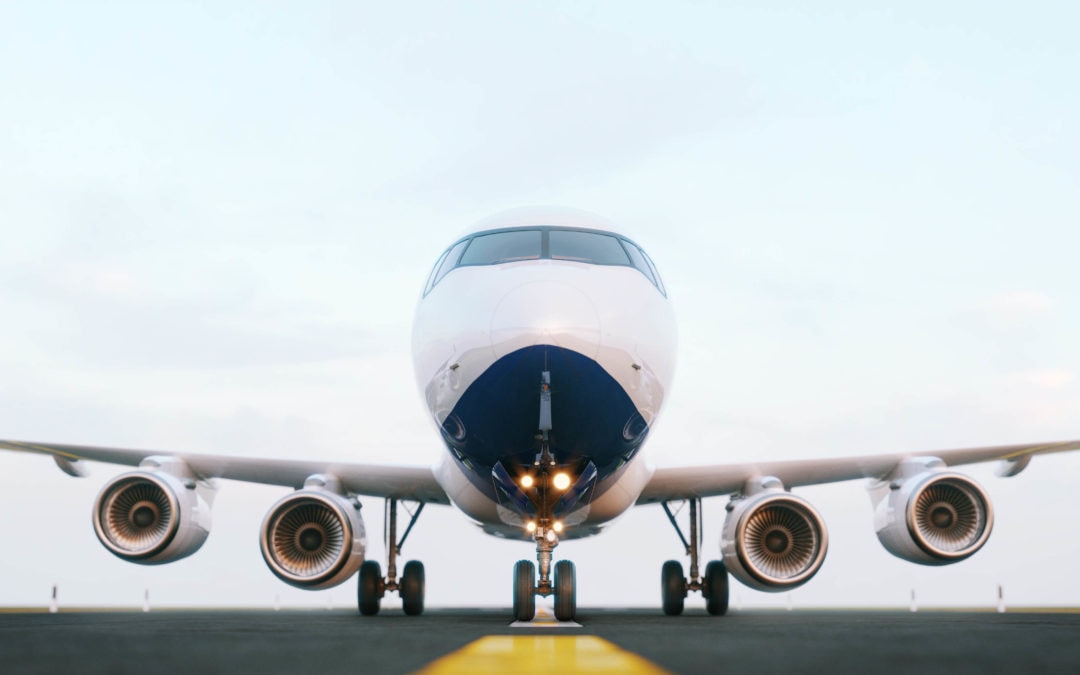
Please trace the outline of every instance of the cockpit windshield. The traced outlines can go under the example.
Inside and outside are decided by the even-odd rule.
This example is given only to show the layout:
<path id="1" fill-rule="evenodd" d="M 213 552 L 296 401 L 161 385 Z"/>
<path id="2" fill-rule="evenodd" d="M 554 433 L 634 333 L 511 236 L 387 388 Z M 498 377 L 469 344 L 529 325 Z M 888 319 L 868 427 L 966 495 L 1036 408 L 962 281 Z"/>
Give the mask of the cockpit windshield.
<path id="1" fill-rule="evenodd" d="M 599 265 L 633 267 L 645 276 L 662 294 L 666 292 L 653 265 L 643 251 L 631 241 L 610 233 L 555 227 L 529 227 L 479 233 L 458 241 L 440 258 L 430 277 L 425 294 L 450 272 L 459 267 L 493 265 L 540 259 L 547 259 Z"/>
<path id="2" fill-rule="evenodd" d="M 478 265 L 489 265 L 528 260 L 540 259 L 542 250 L 542 232 L 538 230 L 514 230 L 480 235 L 473 238 L 460 258 L 459 266 Z"/>
<path id="3" fill-rule="evenodd" d="M 627 254 L 619 240 L 615 236 L 593 232 L 566 230 L 554 230 L 549 233 L 549 250 L 551 259 L 564 260 L 605 265 L 629 265 L 630 261 Z"/>

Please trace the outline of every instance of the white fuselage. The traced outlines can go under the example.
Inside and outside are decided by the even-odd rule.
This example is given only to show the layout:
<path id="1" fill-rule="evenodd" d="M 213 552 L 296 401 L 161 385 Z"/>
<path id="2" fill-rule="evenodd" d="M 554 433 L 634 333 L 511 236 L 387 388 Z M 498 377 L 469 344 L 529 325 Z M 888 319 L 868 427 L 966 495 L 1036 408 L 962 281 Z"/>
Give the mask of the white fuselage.
<path id="1" fill-rule="evenodd" d="M 673 377 L 676 336 L 672 309 L 651 264 L 599 264 L 559 258 L 556 242 L 572 236 L 591 242 L 588 232 L 615 234 L 584 214 L 539 212 L 514 213 L 501 222 L 487 223 L 477 232 L 574 228 L 571 235 L 551 234 L 551 256 L 456 266 L 431 282 L 417 307 L 413 338 L 413 357 L 418 386 L 448 448 L 437 469 L 437 479 L 455 504 L 492 535 L 525 538 L 521 517 L 501 505 L 491 485 L 491 465 L 499 460 L 510 470 L 532 462 L 532 438 L 537 433 L 541 371 L 550 370 L 553 407 L 552 433 L 556 458 L 576 466 L 591 460 L 600 470 L 588 503 L 577 504 L 565 517 L 567 538 L 591 534 L 633 505 L 653 471 L 638 452 L 660 412 Z M 620 245 L 628 250 L 634 244 L 619 236 Z"/>

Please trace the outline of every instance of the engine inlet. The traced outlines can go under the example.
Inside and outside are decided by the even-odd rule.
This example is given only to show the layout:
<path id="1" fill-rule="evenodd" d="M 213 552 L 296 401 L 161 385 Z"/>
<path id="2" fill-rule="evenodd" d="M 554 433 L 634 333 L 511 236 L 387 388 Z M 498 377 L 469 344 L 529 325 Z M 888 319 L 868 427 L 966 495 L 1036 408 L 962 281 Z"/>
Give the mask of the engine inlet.
<path id="1" fill-rule="evenodd" d="M 811 563 L 817 547 L 816 535 L 804 515 L 792 509 L 776 505 L 758 510 L 748 519 L 745 529 L 746 554 L 754 566 L 770 576 L 780 578 L 789 578 L 797 575 Z"/>
<path id="2" fill-rule="evenodd" d="M 724 553 L 730 570 L 740 581 L 760 590 L 779 591 L 794 588 L 808 581 L 821 568 L 827 549 L 827 533 L 821 517 L 805 500 L 790 493 L 783 492 L 752 497 L 734 508 L 725 524 Z"/>
<path id="3" fill-rule="evenodd" d="M 177 506 L 175 497 L 167 487 L 151 477 L 143 475 L 123 477 L 105 488 L 99 497 L 95 510 L 95 528 L 102 543 L 114 553 L 124 558 L 134 560 L 151 556 L 166 546 L 175 535 L 177 528 Z"/>
<path id="4" fill-rule="evenodd" d="M 346 498 L 326 492 L 305 490 L 289 496 L 278 502 L 269 512 L 264 522 L 261 538 L 261 547 L 264 559 L 272 572 L 286 583 L 303 588 L 321 588 L 340 583 L 357 570 L 363 558 L 363 527 L 355 508 Z"/>
<path id="5" fill-rule="evenodd" d="M 344 551 L 345 530 L 339 517 L 324 504 L 315 500 L 303 500 L 298 503 L 290 504 L 280 511 L 271 528 L 271 544 L 275 559 L 286 571 L 297 576 L 308 577 L 316 576 L 333 567 Z"/>
<path id="6" fill-rule="evenodd" d="M 956 478 L 945 477 L 931 482 L 914 494 L 910 501 L 909 526 L 916 541 L 928 553 L 943 558 L 955 558 L 966 557 L 980 548 L 989 534 L 992 516 L 986 497 L 974 483 Z"/>

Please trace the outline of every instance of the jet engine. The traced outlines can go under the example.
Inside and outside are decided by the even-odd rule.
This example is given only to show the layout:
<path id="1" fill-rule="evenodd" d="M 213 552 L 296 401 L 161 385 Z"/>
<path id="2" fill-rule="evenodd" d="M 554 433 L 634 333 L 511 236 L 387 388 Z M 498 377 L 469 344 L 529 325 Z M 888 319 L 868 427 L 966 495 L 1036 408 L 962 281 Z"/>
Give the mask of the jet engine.
<path id="1" fill-rule="evenodd" d="M 912 476 L 884 482 L 871 490 L 876 497 L 875 528 L 880 542 L 893 555 L 910 562 L 927 565 L 945 565 L 965 559 L 977 552 L 987 541 L 993 525 L 993 515 L 990 500 L 980 485 L 968 477 L 939 469 L 923 471 Z"/>
<path id="2" fill-rule="evenodd" d="M 160 564 L 172 562 L 191 555 L 203 545 L 211 528 L 210 505 L 204 497 L 202 486 L 193 479 L 175 475 L 163 470 L 139 470 L 119 476 L 106 484 L 96 499 L 93 512 L 93 523 L 98 539 L 110 552 L 127 561 L 142 564 Z M 152 461 L 142 466 L 156 466 Z"/>
<path id="3" fill-rule="evenodd" d="M 721 541 L 721 549 L 726 567 L 737 580 L 754 589 L 773 592 L 790 590 L 807 582 L 821 567 L 827 551 L 827 532 L 823 519 L 807 501 L 783 490 L 773 478 L 775 486 L 735 500 L 729 503 Z"/>
<path id="4" fill-rule="evenodd" d="M 354 576 L 363 561 L 366 541 L 359 502 L 309 479 L 305 487 L 283 498 L 271 508 L 263 522 L 260 541 L 263 558 L 271 571 L 281 580 L 293 586 L 309 590 L 317 590 L 335 586 Z"/>

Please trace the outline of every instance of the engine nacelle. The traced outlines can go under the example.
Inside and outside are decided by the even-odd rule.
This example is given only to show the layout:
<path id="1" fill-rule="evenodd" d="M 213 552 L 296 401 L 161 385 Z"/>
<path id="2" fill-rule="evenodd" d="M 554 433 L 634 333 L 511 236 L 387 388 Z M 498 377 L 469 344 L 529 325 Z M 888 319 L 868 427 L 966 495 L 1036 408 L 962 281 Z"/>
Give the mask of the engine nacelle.
<path id="1" fill-rule="evenodd" d="M 272 507 L 263 522 L 260 541 L 263 558 L 271 571 L 281 580 L 293 586 L 309 590 L 325 589 L 343 583 L 355 574 L 364 560 L 366 537 L 359 503 L 334 491 L 321 486 L 309 479 L 306 487 L 283 498 Z"/>
<path id="2" fill-rule="evenodd" d="M 826 555 L 828 540 L 826 527 L 820 515 L 806 500 L 783 490 L 776 481 L 777 486 L 733 501 L 728 506 L 729 513 L 725 520 L 721 542 L 721 549 L 725 564 L 734 577 L 747 586 L 761 591 L 778 592 L 793 589 L 807 582 L 820 568 Z"/>
<path id="3" fill-rule="evenodd" d="M 174 475 L 164 470 L 138 470 L 117 477 L 105 485 L 95 501 L 92 520 L 98 539 L 110 552 L 127 561 L 142 564 L 160 564 L 172 562 L 191 555 L 203 545 L 211 528 L 210 505 L 201 493 L 202 487 L 192 478 Z M 161 466 L 154 460 L 148 460 L 143 466 Z"/>
<path id="4" fill-rule="evenodd" d="M 884 482 L 871 490 L 877 498 L 874 519 L 878 538 L 884 547 L 893 555 L 907 561 L 927 565 L 943 565 L 957 562 L 975 554 L 986 542 L 993 526 L 993 515 L 990 500 L 980 485 L 964 475 L 939 469 L 925 470 L 912 476 Z"/>

